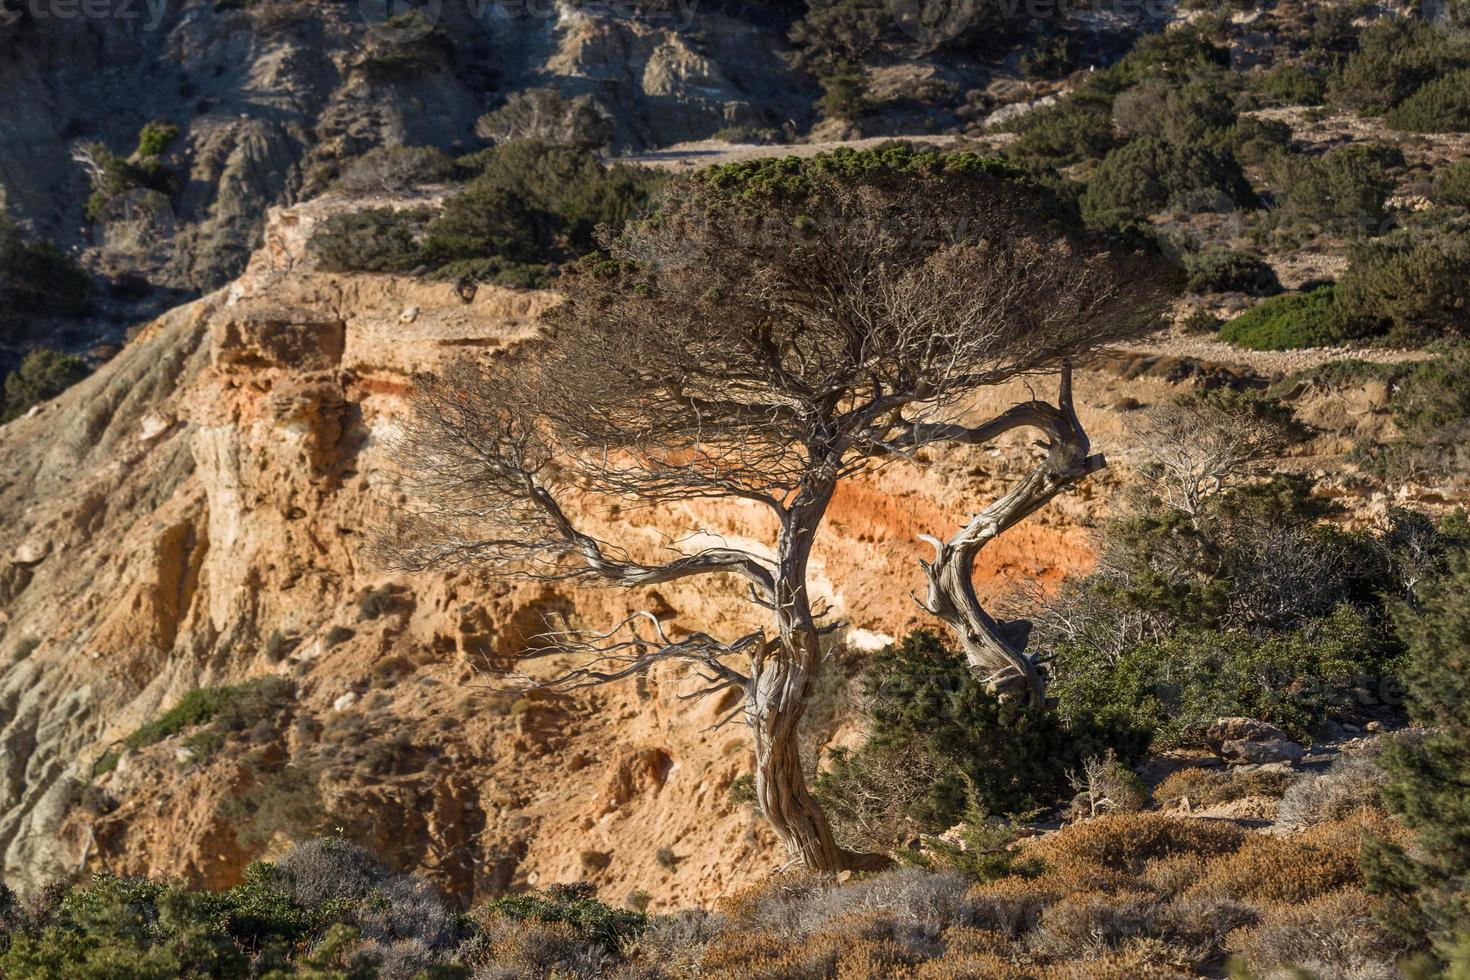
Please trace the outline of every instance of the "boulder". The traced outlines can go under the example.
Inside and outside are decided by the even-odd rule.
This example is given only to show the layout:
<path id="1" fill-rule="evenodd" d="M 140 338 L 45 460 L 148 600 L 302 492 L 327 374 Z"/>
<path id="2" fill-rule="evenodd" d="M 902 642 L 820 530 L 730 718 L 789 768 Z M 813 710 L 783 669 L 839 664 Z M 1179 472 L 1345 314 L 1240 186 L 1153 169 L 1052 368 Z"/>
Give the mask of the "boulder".
<path id="1" fill-rule="evenodd" d="M 1269 723 L 1245 717 L 1220 718 L 1205 734 L 1206 744 L 1226 762 L 1234 764 L 1263 764 L 1299 761 L 1305 753 L 1304 749 L 1278 727 Z"/>

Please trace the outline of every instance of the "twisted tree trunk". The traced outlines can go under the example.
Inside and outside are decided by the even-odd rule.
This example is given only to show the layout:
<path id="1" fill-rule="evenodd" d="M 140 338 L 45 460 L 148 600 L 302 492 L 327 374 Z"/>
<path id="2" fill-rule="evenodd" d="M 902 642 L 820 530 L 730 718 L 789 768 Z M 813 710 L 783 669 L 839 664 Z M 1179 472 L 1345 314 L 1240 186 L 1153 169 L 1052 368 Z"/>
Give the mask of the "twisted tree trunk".
<path id="1" fill-rule="evenodd" d="M 1035 660 L 1024 651 L 1024 642 L 983 610 L 974 589 L 974 567 L 977 556 L 987 544 L 1089 474 L 1107 466 L 1102 454 L 1090 454 L 1090 443 L 1073 408 L 1071 367 L 1063 366 L 1057 406 L 1035 401 L 1014 407 L 993 425 L 970 431 L 976 439 L 961 438 L 956 441 L 988 440 L 1000 431 L 1023 426 L 1038 428 L 1046 435 L 1047 456 L 1011 490 L 978 513 L 947 541 L 925 536 L 936 548 L 935 561 L 922 563 L 928 580 L 927 609 L 947 624 L 956 635 L 970 665 L 996 694 L 1040 705 L 1045 699 L 1045 677 Z"/>
<path id="2" fill-rule="evenodd" d="M 800 755 L 798 728 L 821 663 L 820 633 L 813 617 L 806 582 L 807 564 L 816 529 L 835 488 L 834 483 L 791 508 L 782 530 L 774 610 L 778 636 L 754 657 L 745 714 L 756 746 L 755 786 L 758 805 L 779 839 L 808 869 L 827 873 L 880 868 L 892 862 L 884 855 L 855 854 L 838 846 L 824 812 L 807 787 Z"/>

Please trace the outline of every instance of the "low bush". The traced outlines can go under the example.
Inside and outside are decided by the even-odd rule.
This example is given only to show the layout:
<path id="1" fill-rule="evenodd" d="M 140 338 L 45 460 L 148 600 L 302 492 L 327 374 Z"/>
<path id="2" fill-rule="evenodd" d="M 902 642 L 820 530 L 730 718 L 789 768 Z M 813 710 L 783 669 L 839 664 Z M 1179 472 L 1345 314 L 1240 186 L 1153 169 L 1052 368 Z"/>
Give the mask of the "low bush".
<path id="1" fill-rule="evenodd" d="M 648 920 L 645 914 L 604 904 L 593 897 L 596 889 L 585 884 L 555 887 L 544 892 L 509 895 L 492 901 L 483 908 L 486 914 L 514 920 L 534 920 L 539 922 L 565 924 L 582 938 L 613 951 L 647 927 Z"/>
<path id="2" fill-rule="evenodd" d="M 1318 977 L 1390 977 L 1399 975 L 1397 964 L 1405 946 L 1391 935 L 1374 919 L 1372 898 L 1358 889 L 1346 888 L 1317 896 L 1304 903 L 1281 906 L 1268 920 L 1233 937 L 1230 948 L 1238 954 L 1241 964 L 1258 971 L 1283 971 L 1283 975 L 1302 975 Z"/>
<path id="3" fill-rule="evenodd" d="M 146 124 L 140 131 L 135 155 L 142 157 L 155 157 L 165 153 L 181 133 L 179 127 L 167 121 L 155 120 Z"/>
<path id="4" fill-rule="evenodd" d="M 1437 204 L 1448 206 L 1470 209 L 1470 160 L 1462 160 L 1451 164 L 1438 173 L 1434 189 L 1434 197 Z"/>
<path id="5" fill-rule="evenodd" d="M 1379 790 L 1388 780 L 1387 774 L 1374 759 L 1354 756 L 1339 758 L 1325 773 L 1300 775 L 1286 790 L 1281 799 L 1277 825 L 1288 830 L 1305 829 L 1322 823 L 1345 819 L 1361 809 L 1382 810 Z"/>
<path id="6" fill-rule="evenodd" d="M 112 153 L 104 144 L 94 143 L 82 149 L 90 163 L 91 193 L 84 206 L 84 217 L 90 222 L 105 220 L 109 217 L 109 206 L 118 198 L 130 191 L 148 190 L 168 198 L 175 196 L 182 188 L 182 181 L 178 174 L 163 165 L 156 156 L 140 155 L 133 159 L 127 159 Z"/>
<path id="7" fill-rule="evenodd" d="M 389 145 L 373 148 L 343 164 L 334 186 L 336 190 L 351 195 L 399 193 L 410 190 L 418 185 L 446 181 L 453 175 L 453 163 L 446 154 L 436 148 Z"/>
<path id="8" fill-rule="evenodd" d="M 1052 712 L 998 699 L 976 678 L 963 656 L 946 647 L 936 634 L 920 630 L 874 655 L 864 679 L 864 713 L 871 733 L 869 741 L 855 753 L 835 753 L 829 770 L 818 779 L 813 791 L 828 804 L 836 819 L 864 827 L 879 809 L 888 815 L 876 822 L 889 828 L 909 820 L 916 831 L 939 832 L 958 822 L 972 805 L 997 813 L 1024 813 L 1053 803 L 1066 786 L 1067 774 L 1089 747 L 1066 731 Z M 873 840 L 873 846 L 893 847 L 894 840 Z"/>
<path id="9" fill-rule="evenodd" d="M 1147 217 L 1178 201 L 1188 207 L 1198 203 L 1227 209 L 1252 203 L 1255 196 L 1233 156 L 1199 145 L 1178 145 L 1151 138 L 1139 138 L 1108 154 L 1098 166 L 1080 200 L 1082 215 L 1089 225 L 1097 228 L 1122 227 L 1143 222 Z"/>
<path id="10" fill-rule="evenodd" d="M 247 867 L 240 885 L 221 891 L 194 891 L 177 883 L 99 874 L 86 883 L 56 889 L 55 900 L 12 914 L 0 928 L 0 975 L 19 978 L 73 977 L 85 980 L 119 977 L 159 980 L 188 976 L 231 977 L 449 977 L 466 975 L 462 953 L 475 930 L 464 918 L 450 912 L 427 881 L 390 871 L 360 849 L 340 839 L 305 844 L 289 852 L 278 865 L 258 863 Z M 311 887 L 301 887 L 303 874 L 312 879 Z"/>
<path id="11" fill-rule="evenodd" d="M 817 105 L 825 117 L 845 121 L 855 121 L 872 111 L 874 107 L 868 96 L 868 85 L 866 76 L 859 65 L 848 62 L 836 63 L 818 78 L 822 93 Z"/>
<path id="12" fill-rule="evenodd" d="M 1050 691 L 1072 730 L 1103 735 L 1126 758 L 1154 744 L 1199 744 L 1203 731 L 1220 716 L 1244 715 L 1272 721 L 1305 740 L 1334 720 L 1361 720 L 1394 704 L 1401 643 L 1385 619 L 1385 596 L 1410 594 L 1440 553 L 1460 538 L 1450 522 L 1439 530 L 1421 516 L 1398 512 L 1378 531 L 1343 532 L 1325 521 L 1334 507 L 1312 494 L 1310 481 L 1279 476 L 1269 482 L 1239 482 L 1243 462 L 1212 454 L 1218 441 L 1193 421 L 1176 433 L 1152 432 L 1161 458 L 1172 458 L 1170 446 L 1200 447 L 1226 475 L 1194 495 L 1176 493 L 1163 478 L 1139 486 L 1128 514 L 1104 526 L 1095 573 L 1067 582 L 1032 611 L 1030 649 L 1050 663 Z M 1248 430 L 1245 417 L 1224 415 L 1214 423 L 1238 436 Z"/>
<path id="13" fill-rule="evenodd" d="M 1390 406 L 1398 434 L 1387 441 L 1360 446 L 1354 455 L 1368 471 L 1390 480 L 1419 480 L 1432 483 L 1462 481 L 1470 471 L 1470 452 L 1466 449 L 1470 435 L 1470 352 L 1456 347 L 1444 355 L 1394 372 L 1387 380 L 1392 384 Z"/>
<path id="14" fill-rule="evenodd" d="M 1325 73 L 1314 65 L 1300 62 L 1284 62 L 1274 66 L 1269 70 L 1248 76 L 1250 91 L 1264 103 L 1277 106 L 1317 106 L 1323 103 L 1326 93 L 1327 81 Z"/>
<path id="15" fill-rule="evenodd" d="M 615 130 L 614 120 L 588 94 L 567 98 L 553 87 L 512 91 L 503 106 L 480 117 L 476 125 L 476 135 L 497 144 L 528 140 L 550 145 L 568 146 L 585 152 L 598 151 L 612 142 Z"/>
<path id="16" fill-rule="evenodd" d="M 1325 286 L 1306 293 L 1293 293 L 1268 299 L 1220 326 L 1219 336 L 1222 341 L 1253 350 L 1282 350 L 1330 346 L 1353 336 L 1335 287 Z"/>
<path id="17" fill-rule="evenodd" d="M 1290 774 L 1269 770 L 1245 772 L 1191 766 L 1177 770 L 1164 779 L 1153 793 L 1155 801 L 1163 807 L 1184 806 L 1190 809 L 1216 806 L 1251 797 L 1281 798 L 1293 780 Z"/>
<path id="18" fill-rule="evenodd" d="M 1237 115 L 1234 97 L 1227 75 L 1217 72 L 1197 74 L 1185 81 L 1164 77 L 1152 77 L 1119 94 L 1113 102 L 1113 123 L 1124 136 L 1152 138 L 1179 145 L 1217 141 L 1221 133 L 1236 123 Z"/>
<path id="19" fill-rule="evenodd" d="M 1080 46 L 1075 36 L 1067 32 L 1059 32 L 1037 39 L 1023 54 L 1019 63 L 1020 70 L 1026 77 L 1034 79 L 1047 79 L 1065 76 L 1078 68 L 1081 54 Z"/>
<path id="20" fill-rule="evenodd" d="M 1383 335 L 1393 344 L 1418 345 L 1438 337 L 1470 337 L 1470 221 L 1445 221 L 1403 229 L 1382 237 L 1355 244 L 1350 254 L 1350 267 L 1336 288 L 1341 308 L 1350 315 L 1352 333 Z"/>
<path id="21" fill-rule="evenodd" d="M 1432 133 L 1470 133 L 1470 67 L 1428 82 L 1385 114 L 1384 123 L 1392 129 L 1411 132 Z"/>
<path id="22" fill-rule="evenodd" d="M 192 728 L 210 724 L 218 735 L 247 730 L 259 722 L 273 717 L 294 698 L 294 685 L 285 679 L 272 676 L 248 681 L 235 686 L 198 688 L 187 693 L 168 711 L 130 733 L 123 741 L 129 748 L 142 748 Z"/>
<path id="23" fill-rule="evenodd" d="M 1210 858 L 1233 854 L 1247 840 L 1248 832 L 1230 823 L 1194 820 L 1151 812 L 1107 815 L 1068 827 L 1065 831 L 1042 838 L 1029 849 L 1029 853 L 1041 859 L 1049 868 L 1090 865 L 1131 874 L 1140 874 L 1150 862 L 1187 856 Z"/>
<path id="24" fill-rule="evenodd" d="M 0 425 L 24 414 L 33 406 L 55 397 L 90 374 L 90 369 L 82 358 L 45 348 L 39 348 L 29 352 L 15 371 L 6 376 L 0 406 Z"/>
<path id="25" fill-rule="evenodd" d="M 1264 166 L 1281 153 L 1290 149 L 1292 137 L 1291 127 L 1283 122 L 1249 115 L 1239 116 L 1236 124 L 1220 133 L 1218 145 L 1232 154 L 1243 165 Z"/>
<path id="26" fill-rule="evenodd" d="M 1459 68 L 1470 68 L 1470 46 L 1418 18 L 1388 17 L 1377 21 L 1360 33 L 1358 48 L 1345 62 L 1329 84 L 1329 101 L 1373 115 L 1388 111 L 1408 99 L 1422 87 Z"/>
<path id="27" fill-rule="evenodd" d="M 1018 138 L 1004 149 L 1005 155 L 1019 164 L 1039 169 L 1068 166 L 1084 161 L 1103 158 L 1118 143 L 1109 107 L 1076 103 L 1068 99 L 1055 106 L 1035 110 L 1018 117 L 1014 122 L 998 127 L 1002 131 L 1018 132 Z"/>
<path id="28" fill-rule="evenodd" d="M 1213 249 L 1188 255 L 1184 261 L 1188 278 L 1185 287 L 1192 292 L 1244 292 L 1252 295 L 1268 296 L 1281 291 L 1281 287 L 1276 274 L 1269 264 L 1252 254 L 1224 249 Z"/>
<path id="29" fill-rule="evenodd" d="M 1333 718 L 1351 716 L 1358 699 L 1358 686 L 1367 678 L 1370 686 L 1392 668 L 1390 652 L 1380 632 L 1346 606 L 1337 613 L 1284 634 L 1261 637 L 1249 633 L 1183 630 L 1168 637 L 1141 643 L 1113 661 L 1084 648 L 1061 649 L 1056 656 L 1054 693 L 1067 720 L 1077 726 L 1132 733 L 1158 747 L 1202 744 L 1204 733 L 1219 717 L 1253 716 L 1277 724 L 1298 740 L 1308 741 Z"/>
<path id="30" fill-rule="evenodd" d="M 1405 164 L 1402 153 L 1395 147 L 1383 144 L 1351 144 L 1331 149 L 1321 155 L 1285 154 L 1278 156 L 1272 169 L 1283 218 L 1289 222 L 1300 222 L 1328 229 L 1338 229 L 1348 237 L 1376 234 L 1384 225 L 1387 218 L 1386 201 L 1396 184 L 1394 172 Z"/>
<path id="31" fill-rule="evenodd" d="M 430 212 L 424 208 L 399 209 L 383 207 L 337 214 L 324 219 L 312 235 L 308 245 L 321 269 L 331 272 L 379 272 L 406 273 L 423 264 L 420 247 L 423 229 L 430 219 Z"/>
<path id="32" fill-rule="evenodd" d="M 446 200 L 437 215 L 426 208 L 367 210 L 328 218 L 313 235 L 309 246 L 321 267 L 330 271 L 367 271 L 405 273 L 420 269 L 439 278 L 473 278 L 508 285 L 538 287 L 550 281 L 551 265 L 574 259 L 595 249 L 597 228 L 620 226 L 644 203 L 657 180 L 653 175 L 624 166 L 605 167 L 594 155 L 571 147 L 516 141 L 462 159 L 455 166 L 479 171 L 464 189 Z"/>

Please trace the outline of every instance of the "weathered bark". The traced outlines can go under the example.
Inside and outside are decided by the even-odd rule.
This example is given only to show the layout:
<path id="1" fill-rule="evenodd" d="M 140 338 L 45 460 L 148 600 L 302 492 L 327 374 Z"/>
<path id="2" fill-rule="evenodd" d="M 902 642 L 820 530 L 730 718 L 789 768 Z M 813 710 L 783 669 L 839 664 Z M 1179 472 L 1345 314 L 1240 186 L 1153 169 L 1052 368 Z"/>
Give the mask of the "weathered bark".
<path id="1" fill-rule="evenodd" d="M 1086 476 L 1107 466 L 1102 454 L 1090 454 L 1090 443 L 1073 408 L 1071 369 L 1069 365 L 1062 368 L 1057 406 L 1035 401 L 1014 407 L 990 426 L 953 435 L 951 441 L 987 441 L 1001 431 L 1024 426 L 1040 429 L 1046 436 L 1047 455 L 1029 474 L 1007 493 L 983 509 L 947 541 L 925 536 L 936 548 L 935 561 L 922 563 L 929 583 L 926 608 L 954 631 L 972 668 L 998 695 L 1022 698 L 1035 705 L 1045 702 L 1045 679 L 1036 661 L 1024 651 L 1024 644 L 983 609 L 974 589 L 974 567 L 977 556 L 987 544 Z"/>
<path id="2" fill-rule="evenodd" d="M 812 685 L 821 667 L 820 633 L 812 613 L 807 588 L 807 566 L 814 535 L 835 489 L 835 483 L 804 495 L 786 515 L 779 544 L 774 612 L 778 634 L 768 650 L 759 651 L 753 659 L 746 712 L 756 748 L 755 787 L 759 807 L 779 839 L 808 869 L 828 873 L 879 868 L 892 862 L 883 855 L 849 853 L 837 845 L 824 812 L 807 787 L 800 756 L 798 729 Z"/>

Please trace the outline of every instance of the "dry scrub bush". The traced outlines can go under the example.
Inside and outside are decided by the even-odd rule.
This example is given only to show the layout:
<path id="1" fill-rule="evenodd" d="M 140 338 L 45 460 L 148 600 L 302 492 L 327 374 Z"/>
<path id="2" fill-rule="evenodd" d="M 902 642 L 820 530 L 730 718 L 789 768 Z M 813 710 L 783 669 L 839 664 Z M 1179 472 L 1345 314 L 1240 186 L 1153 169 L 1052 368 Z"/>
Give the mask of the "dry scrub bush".
<path id="1" fill-rule="evenodd" d="M 1356 889 L 1346 889 L 1319 896 L 1304 904 L 1273 908 L 1260 926 L 1234 936 L 1230 944 L 1256 970 L 1267 971 L 1266 977 L 1301 975 L 1288 970 L 1304 969 L 1311 975 L 1339 980 L 1391 980 L 1400 976 L 1393 963 L 1404 948 L 1373 918 L 1371 897 Z"/>
<path id="2" fill-rule="evenodd" d="M 471 974 L 471 980 L 529 980 L 552 975 L 578 980 L 599 976 L 610 966 L 611 958 L 604 946 L 583 937 L 569 924 L 490 917 L 481 923 L 483 932 L 481 941 L 488 953 Z"/>
<path id="3" fill-rule="evenodd" d="M 1173 964 L 1198 963 L 1210 957 L 1232 930 L 1256 922 L 1255 910 L 1229 898 L 1192 896 L 1166 903 L 1143 891 L 1108 894 L 1100 892 L 1070 895 L 1043 911 L 1038 928 L 1028 937 L 1031 950 L 1051 959 L 1075 959 L 1100 956 L 1140 940 L 1155 940 L 1166 961 Z"/>
<path id="4" fill-rule="evenodd" d="M 1064 866 L 1083 862 L 1136 874 L 1151 860 L 1187 854 L 1218 855 L 1235 851 L 1247 833 L 1235 825 L 1177 818 L 1157 813 L 1107 815 L 1041 840 L 1028 852 L 1052 865 Z"/>
<path id="5" fill-rule="evenodd" d="M 1111 952 L 1097 958 L 1059 965 L 1041 975 L 1047 980 L 1191 980 L 1196 974 L 1192 971 L 1185 971 L 1165 961 L 1170 952 L 1151 940 L 1138 940 L 1131 943 L 1125 949 Z"/>
<path id="6" fill-rule="evenodd" d="M 1273 770 L 1259 770 L 1248 772 L 1214 770 L 1198 767 L 1190 767 L 1173 772 L 1161 782 L 1154 792 L 1155 802 L 1166 808 L 1176 804 L 1190 808 L 1215 806 L 1250 797 L 1281 797 L 1293 780 L 1290 774 Z"/>
<path id="7" fill-rule="evenodd" d="M 1398 835 L 1390 822 L 1381 816 L 1365 814 L 1353 819 L 1327 823 L 1292 836 L 1252 834 L 1235 853 L 1215 862 L 1192 894 L 1224 895 L 1261 903 L 1302 902 L 1335 889 L 1362 885 L 1359 855 L 1363 833 Z"/>
<path id="8" fill-rule="evenodd" d="M 1073 777 L 1073 787 L 1077 794 L 1072 803 L 1070 815 L 1073 819 L 1098 816 L 1103 813 L 1132 813 L 1142 810 L 1149 800 L 1148 789 L 1139 776 L 1116 758 L 1115 750 L 1109 749 L 1104 757 L 1091 757 L 1084 762 L 1082 772 Z"/>
<path id="9" fill-rule="evenodd" d="M 1304 775 L 1293 782 L 1281 799 L 1277 825 L 1284 829 L 1295 830 L 1308 828 L 1327 821 L 1341 820 L 1362 809 L 1383 810 L 1378 790 L 1388 781 L 1388 774 L 1372 759 L 1357 757 L 1345 757 L 1338 760 L 1322 775 Z"/>

